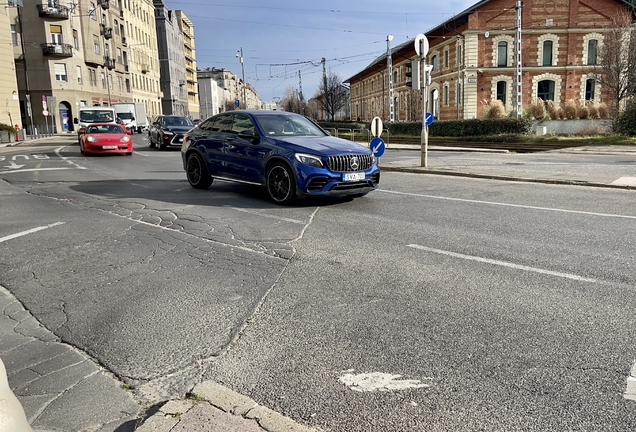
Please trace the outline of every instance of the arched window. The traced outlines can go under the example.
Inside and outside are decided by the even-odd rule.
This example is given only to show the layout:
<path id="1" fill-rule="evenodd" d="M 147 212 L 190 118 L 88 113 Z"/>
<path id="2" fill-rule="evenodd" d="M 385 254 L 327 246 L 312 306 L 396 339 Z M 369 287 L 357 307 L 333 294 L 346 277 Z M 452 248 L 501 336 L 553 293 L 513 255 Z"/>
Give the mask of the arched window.
<path id="1" fill-rule="evenodd" d="M 507 82 L 505 81 L 498 81 L 496 85 L 496 99 L 502 101 L 502 102 L 505 107 L 506 103 L 506 98 Z"/>
<path id="2" fill-rule="evenodd" d="M 435 71 L 439 70 L 439 60 L 437 55 L 435 55 L 432 57 L 432 61 L 433 69 L 431 70 Z"/>
<path id="3" fill-rule="evenodd" d="M 538 81 L 537 92 L 537 97 L 543 100 L 544 102 L 550 100 L 554 101 L 555 96 L 554 93 L 555 86 L 555 82 L 551 80 L 544 80 L 539 82 Z"/>
<path id="4" fill-rule="evenodd" d="M 444 52 L 444 67 L 447 68 L 449 67 L 449 52 L 450 51 L 446 50 Z"/>
<path id="5" fill-rule="evenodd" d="M 552 66 L 553 64 L 553 41 L 549 40 L 547 40 L 543 42 L 543 60 L 542 65 L 545 66 Z"/>
<path id="6" fill-rule="evenodd" d="M 497 62 L 497 66 L 500 67 L 507 67 L 508 65 L 508 43 L 505 41 L 500 41 L 499 43 L 498 41 Z"/>
<path id="7" fill-rule="evenodd" d="M 587 64 L 590 65 L 596 65 L 597 63 L 597 56 L 598 40 L 594 39 L 590 39 L 588 42 L 587 60 Z"/>
<path id="8" fill-rule="evenodd" d="M 595 91 L 596 83 L 594 79 L 587 79 L 586 81 L 585 94 L 585 100 L 594 100 L 595 96 Z"/>

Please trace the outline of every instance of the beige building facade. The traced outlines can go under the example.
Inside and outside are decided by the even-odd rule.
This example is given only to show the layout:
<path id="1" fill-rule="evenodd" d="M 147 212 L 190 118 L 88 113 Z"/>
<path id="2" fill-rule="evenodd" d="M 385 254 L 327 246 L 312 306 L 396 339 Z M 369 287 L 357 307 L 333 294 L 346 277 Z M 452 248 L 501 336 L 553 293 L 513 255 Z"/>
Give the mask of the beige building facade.
<path id="1" fill-rule="evenodd" d="M 147 115 L 152 118 L 162 113 L 161 104 L 162 93 L 160 87 L 160 71 L 157 44 L 157 37 L 155 19 L 155 8 L 152 0 L 119 0 L 124 17 L 125 37 L 129 51 L 129 60 L 128 60 L 133 102 L 140 102 L 144 103 Z"/>
<path id="2" fill-rule="evenodd" d="M 7 41 L 11 41 L 11 44 L 5 43 L 0 45 L 0 69 L 6 72 L 0 75 L 0 123 L 12 126 L 18 125 L 22 129 L 22 123 L 20 113 L 18 85 L 16 80 L 15 65 L 12 45 L 17 44 L 17 40 L 15 27 L 10 20 L 9 8 L 3 7 L 0 10 L 0 40 Z"/>
<path id="3" fill-rule="evenodd" d="M 186 73 L 186 82 L 188 105 L 189 116 L 194 119 L 200 118 L 199 97 L 199 93 L 197 80 L 196 55 L 195 49 L 194 26 L 184 12 L 180 10 L 175 11 L 177 18 L 178 24 L 183 36 L 183 50 Z"/>

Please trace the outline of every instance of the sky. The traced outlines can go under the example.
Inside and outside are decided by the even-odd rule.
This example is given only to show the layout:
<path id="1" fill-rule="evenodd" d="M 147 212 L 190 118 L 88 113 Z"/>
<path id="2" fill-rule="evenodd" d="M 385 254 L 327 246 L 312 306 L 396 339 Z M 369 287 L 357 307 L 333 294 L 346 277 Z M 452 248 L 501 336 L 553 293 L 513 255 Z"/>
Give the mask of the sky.
<path id="1" fill-rule="evenodd" d="M 325 57 L 327 71 L 335 72 L 344 81 L 361 71 L 377 57 L 387 52 L 387 36 L 392 35 L 391 48 L 429 30 L 474 4 L 477 0 L 387 0 L 325 0 L 319 1 L 293 0 L 163 0 L 170 10 L 183 10 L 194 25 L 197 68 L 202 69 L 209 67 L 224 68 L 242 78 L 241 64 L 236 55 L 242 48 L 245 80 L 255 88 L 262 101 L 269 102 L 282 98 L 289 87 L 302 90 L 304 98 L 308 99 L 316 94 L 322 75 L 321 59 Z"/>

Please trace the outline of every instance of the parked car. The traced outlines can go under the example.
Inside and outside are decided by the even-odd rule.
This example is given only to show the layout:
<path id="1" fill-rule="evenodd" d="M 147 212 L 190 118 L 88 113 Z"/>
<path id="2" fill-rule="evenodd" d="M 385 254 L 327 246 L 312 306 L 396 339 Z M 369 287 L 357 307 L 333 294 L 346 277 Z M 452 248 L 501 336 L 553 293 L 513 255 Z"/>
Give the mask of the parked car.
<path id="1" fill-rule="evenodd" d="M 157 146 L 161 149 L 169 147 L 181 147 L 183 140 L 183 135 L 195 126 L 188 117 L 173 115 L 160 115 L 153 120 L 148 133 L 150 143 L 148 144 L 153 148 Z"/>
<path id="2" fill-rule="evenodd" d="M 226 112 L 218 114 L 203 121 L 186 135 L 181 150 L 183 168 L 192 187 L 203 189 L 208 188 L 216 178 L 264 186 L 271 200 L 279 204 L 288 204 L 298 197 L 334 195 L 362 196 L 379 187 L 380 169 L 375 158 L 368 147 L 346 140 L 334 137 L 301 115 L 286 112 L 258 110 L 254 111 Z"/>
<path id="3" fill-rule="evenodd" d="M 79 130 L 80 142 L 80 152 L 87 155 L 101 153 L 115 153 L 132 155 L 133 149 L 133 142 L 129 131 L 122 125 L 114 123 L 94 123 L 89 126 Z"/>

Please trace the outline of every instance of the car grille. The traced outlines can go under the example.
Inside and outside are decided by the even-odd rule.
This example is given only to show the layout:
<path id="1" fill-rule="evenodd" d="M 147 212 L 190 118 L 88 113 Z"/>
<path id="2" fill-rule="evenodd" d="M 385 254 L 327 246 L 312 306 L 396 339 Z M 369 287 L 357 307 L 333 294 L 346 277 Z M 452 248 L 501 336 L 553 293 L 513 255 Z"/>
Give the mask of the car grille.
<path id="1" fill-rule="evenodd" d="M 340 156 L 330 156 L 327 161 L 329 169 L 335 172 L 341 172 L 364 171 L 370 168 L 373 162 L 373 155 L 342 155 Z M 357 162 L 357 167 L 354 167 Z"/>
<path id="2" fill-rule="evenodd" d="M 171 141 L 169 142 L 172 144 L 174 144 L 181 145 L 183 140 L 183 134 L 175 134 L 175 135 Z"/>

